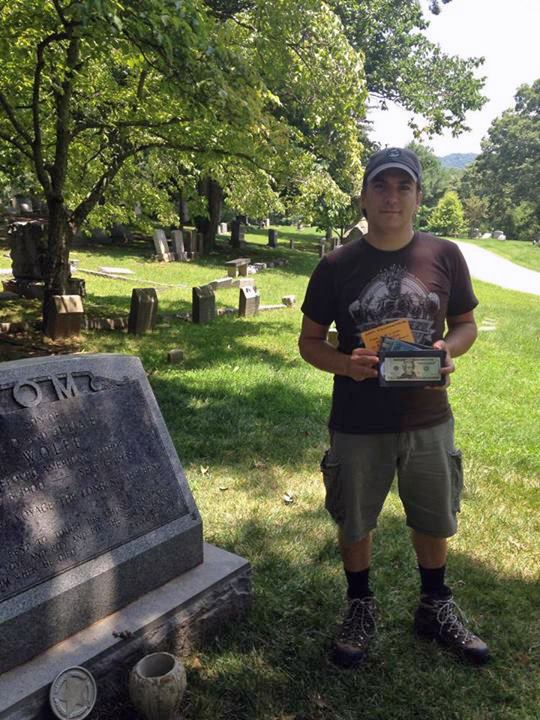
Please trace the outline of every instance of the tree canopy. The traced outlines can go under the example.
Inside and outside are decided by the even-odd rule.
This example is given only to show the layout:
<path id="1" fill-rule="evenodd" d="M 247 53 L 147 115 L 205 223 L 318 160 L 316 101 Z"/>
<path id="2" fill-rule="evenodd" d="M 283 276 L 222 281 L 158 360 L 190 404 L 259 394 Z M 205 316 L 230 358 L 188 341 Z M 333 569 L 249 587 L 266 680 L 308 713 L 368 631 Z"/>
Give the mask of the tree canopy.
<path id="1" fill-rule="evenodd" d="M 529 85 L 524 84 L 519 87 L 515 96 L 515 105 L 493 121 L 482 144 L 482 152 L 467 170 L 461 184 L 461 193 L 463 197 L 479 196 L 487 201 L 488 215 L 493 226 L 498 225 L 508 237 L 532 239 L 540 235 L 540 200 L 538 194 L 540 183 L 540 79 Z"/>

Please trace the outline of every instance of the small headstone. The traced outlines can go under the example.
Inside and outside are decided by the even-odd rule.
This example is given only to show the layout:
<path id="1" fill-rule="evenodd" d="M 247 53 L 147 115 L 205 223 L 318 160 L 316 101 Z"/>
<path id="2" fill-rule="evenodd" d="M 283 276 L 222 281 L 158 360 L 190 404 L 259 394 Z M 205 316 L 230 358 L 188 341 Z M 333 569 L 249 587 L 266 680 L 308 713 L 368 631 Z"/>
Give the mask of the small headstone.
<path id="1" fill-rule="evenodd" d="M 276 248 L 277 247 L 277 243 L 278 231 L 274 229 L 269 229 L 268 232 L 268 246 L 272 248 Z"/>
<path id="2" fill-rule="evenodd" d="M 196 233 L 195 239 L 196 243 L 196 247 L 194 249 L 195 252 L 199 253 L 199 255 L 204 255 L 205 249 L 205 238 L 203 233 Z"/>
<path id="3" fill-rule="evenodd" d="M 83 320 L 84 310 L 81 297 L 78 295 L 53 295 L 50 302 L 47 315 L 47 322 L 45 330 L 45 334 L 52 339 L 67 338 L 80 335 Z"/>
<path id="4" fill-rule="evenodd" d="M 219 234 L 222 235 L 226 235 L 228 232 L 228 226 L 226 222 L 222 222 L 219 226 Z"/>
<path id="5" fill-rule="evenodd" d="M 482 239 L 490 239 L 492 237 L 491 233 L 487 232 L 482 234 Z"/>
<path id="6" fill-rule="evenodd" d="M 180 349 L 173 349 L 168 352 L 167 357 L 168 362 L 172 364 L 177 364 L 183 362 L 184 358 L 184 352 Z"/>
<path id="7" fill-rule="evenodd" d="M 187 253 L 195 252 L 196 248 L 194 246 L 193 231 L 189 230 L 184 230 L 183 234 L 184 248 Z"/>
<path id="8" fill-rule="evenodd" d="M 264 225 L 266 229 L 270 228 L 270 218 L 266 218 L 265 221 L 265 225 Z"/>
<path id="9" fill-rule="evenodd" d="M 169 253 L 168 242 L 164 230 L 160 229 L 155 229 L 153 235 L 154 244 L 155 250 L 157 256 L 163 256 Z"/>
<path id="10" fill-rule="evenodd" d="M 492 237 L 495 239 L 499 239 L 504 235 L 503 231 L 499 230 L 495 230 L 494 232 L 493 230 Z"/>
<path id="11" fill-rule="evenodd" d="M 255 316 L 258 312 L 260 301 L 260 294 L 255 287 L 246 287 L 240 288 L 239 299 L 239 306 L 238 313 L 239 317 L 250 317 Z"/>
<path id="12" fill-rule="evenodd" d="M 292 237 L 290 237 L 289 240 L 289 249 L 294 250 L 295 248 L 295 239 Z"/>
<path id="13" fill-rule="evenodd" d="M 174 250 L 176 257 L 178 261 L 182 261 L 186 259 L 186 256 L 183 239 L 183 235 L 182 231 L 177 229 L 172 231 L 172 238 Z"/>
<path id="14" fill-rule="evenodd" d="M 287 295 L 282 298 L 282 303 L 288 307 L 292 307 L 296 304 L 296 299 L 295 295 Z"/>
<path id="15" fill-rule="evenodd" d="M 213 321 L 216 317 L 216 304 L 214 291 L 210 285 L 193 287 L 192 294 L 192 323 L 205 324 Z"/>
<path id="16" fill-rule="evenodd" d="M 325 255 L 326 247 L 325 242 L 323 241 L 321 241 L 319 245 L 319 251 L 318 249 L 319 254 L 319 258 L 321 258 Z"/>
<path id="17" fill-rule="evenodd" d="M 245 240 L 244 227 L 238 219 L 233 222 L 231 228 L 231 234 L 230 243 L 232 247 L 240 247 Z"/>
<path id="18" fill-rule="evenodd" d="M 128 323 L 128 332 L 134 334 L 142 334 L 153 331 L 155 327 L 157 318 L 158 300 L 157 294 L 155 288 L 144 288 L 138 289 L 134 288 L 132 294 L 129 318 Z"/>
<path id="19" fill-rule="evenodd" d="M 126 268 L 117 267 L 103 266 L 99 266 L 99 270 L 103 272 L 111 274 L 126 275 L 130 275 L 134 274 L 133 271 Z"/>

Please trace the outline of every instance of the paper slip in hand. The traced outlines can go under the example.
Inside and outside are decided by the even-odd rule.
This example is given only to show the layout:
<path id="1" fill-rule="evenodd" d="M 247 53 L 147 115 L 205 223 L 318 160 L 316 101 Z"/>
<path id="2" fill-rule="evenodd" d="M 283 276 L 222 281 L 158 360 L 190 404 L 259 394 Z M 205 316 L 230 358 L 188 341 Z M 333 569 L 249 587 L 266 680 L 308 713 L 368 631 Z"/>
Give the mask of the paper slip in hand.
<path id="1" fill-rule="evenodd" d="M 378 351 L 381 341 L 384 336 L 414 343 L 414 339 L 410 325 L 407 319 L 403 318 L 371 329 L 365 332 L 361 333 L 361 337 L 364 344 L 367 349 L 376 352 Z"/>

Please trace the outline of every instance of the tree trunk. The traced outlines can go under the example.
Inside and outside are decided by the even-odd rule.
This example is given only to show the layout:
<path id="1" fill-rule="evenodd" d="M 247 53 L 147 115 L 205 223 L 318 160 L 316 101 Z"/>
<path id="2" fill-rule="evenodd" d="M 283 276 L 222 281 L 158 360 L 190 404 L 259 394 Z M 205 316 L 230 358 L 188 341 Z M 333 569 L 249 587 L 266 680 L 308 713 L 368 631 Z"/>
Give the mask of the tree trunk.
<path id="1" fill-rule="evenodd" d="M 200 195 L 206 197 L 208 212 L 206 217 L 198 216 L 195 220 L 197 231 L 204 234 L 204 245 L 206 249 L 210 249 L 215 248 L 215 244 L 218 227 L 221 217 L 223 198 L 223 191 L 218 182 L 209 178 L 205 178 L 198 182 L 198 191 Z"/>
<path id="2" fill-rule="evenodd" d="M 181 189 L 179 193 L 178 204 L 178 211 L 180 224 L 180 228 L 184 231 L 184 227 L 189 223 L 189 213 L 188 204 L 185 195 Z"/>
<path id="3" fill-rule="evenodd" d="M 43 306 L 43 328 L 47 328 L 47 318 L 49 310 L 49 304 L 52 296 L 67 294 L 68 286 L 68 280 L 70 276 L 69 259 L 69 253 L 73 232 L 68 220 L 68 214 L 62 200 L 49 199 L 47 203 L 49 212 L 48 235 L 48 254 L 46 270 Z"/>

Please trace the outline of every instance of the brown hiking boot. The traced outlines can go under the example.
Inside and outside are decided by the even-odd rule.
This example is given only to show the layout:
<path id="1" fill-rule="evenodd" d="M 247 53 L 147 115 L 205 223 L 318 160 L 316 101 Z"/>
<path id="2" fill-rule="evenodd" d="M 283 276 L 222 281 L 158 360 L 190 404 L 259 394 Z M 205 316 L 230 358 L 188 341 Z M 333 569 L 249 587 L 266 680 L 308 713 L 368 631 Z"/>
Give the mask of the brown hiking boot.
<path id="1" fill-rule="evenodd" d="M 350 599 L 347 612 L 340 631 L 334 645 L 332 659 L 338 665 L 345 668 L 351 668 L 357 666 L 366 656 L 368 649 L 376 634 L 376 602 L 374 597 L 371 595 L 361 599 Z"/>
<path id="2" fill-rule="evenodd" d="M 421 596 L 420 603 L 415 615 L 414 624 L 415 631 L 419 636 L 436 640 L 443 645 L 462 657 L 477 664 L 485 664 L 490 658 L 489 648 L 485 642 L 468 630 L 466 625 L 467 621 L 462 612 L 454 601 L 452 596 L 441 598 L 425 594 Z"/>

